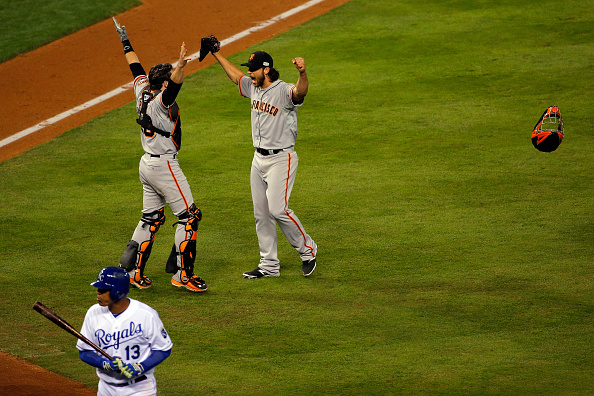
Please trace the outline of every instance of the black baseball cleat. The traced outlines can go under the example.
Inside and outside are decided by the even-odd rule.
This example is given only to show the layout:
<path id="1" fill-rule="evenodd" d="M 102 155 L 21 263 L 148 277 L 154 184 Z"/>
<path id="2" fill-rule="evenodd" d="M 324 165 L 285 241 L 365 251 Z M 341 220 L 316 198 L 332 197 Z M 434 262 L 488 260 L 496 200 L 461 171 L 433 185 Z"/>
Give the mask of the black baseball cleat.
<path id="1" fill-rule="evenodd" d="M 254 269 L 254 270 L 246 272 L 243 273 L 243 277 L 247 279 L 255 279 L 265 277 L 278 277 L 281 275 L 278 273 L 274 274 L 270 274 L 261 270 L 258 268 Z"/>
<path id="2" fill-rule="evenodd" d="M 134 277 L 130 278 L 130 284 L 140 289 L 146 289 L 151 287 L 152 285 L 152 280 L 149 278 L 145 276 L 140 276 L 139 273 L 137 277 L 136 274 Z"/>
<path id="3" fill-rule="evenodd" d="M 302 268 L 303 275 L 306 277 L 312 274 L 316 267 L 316 257 L 312 259 L 307 261 L 303 261 Z"/>
<path id="4" fill-rule="evenodd" d="M 194 275 L 184 283 L 181 279 L 179 280 L 175 279 L 175 275 L 171 280 L 172 285 L 179 288 L 185 288 L 192 292 L 205 292 L 208 288 L 208 287 L 204 280 L 198 276 Z"/>

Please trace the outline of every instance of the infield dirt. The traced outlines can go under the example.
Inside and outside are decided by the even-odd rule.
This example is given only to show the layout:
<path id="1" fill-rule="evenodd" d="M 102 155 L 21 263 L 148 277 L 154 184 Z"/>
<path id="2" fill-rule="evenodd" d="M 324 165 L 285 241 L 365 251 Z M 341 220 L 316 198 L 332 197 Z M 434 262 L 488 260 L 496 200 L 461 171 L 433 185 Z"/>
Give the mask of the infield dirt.
<path id="1" fill-rule="evenodd" d="M 130 82 L 130 74 L 123 56 L 122 48 L 111 19 L 108 19 L 35 50 L 0 64 L 0 75 L 7 76 L 16 83 L 7 84 L 0 101 L 3 110 L 0 114 L 0 140 L 4 139 L 109 92 Z M 119 22 L 126 26 L 133 46 L 144 65 L 176 61 L 179 45 L 185 40 L 189 54 L 198 53 L 202 36 L 214 34 L 221 40 L 225 39 L 308 2 L 304 0 L 268 0 L 265 7 L 256 7 L 244 0 L 219 0 L 215 2 L 196 2 L 192 0 L 177 0 L 175 6 L 178 12 L 171 12 L 171 4 L 163 0 L 145 0 L 142 5 L 117 16 Z M 17 155 L 41 143 L 45 142 L 106 112 L 130 102 L 133 96 L 127 91 L 101 103 L 86 109 L 0 148 L 0 162 Z M 304 10 L 235 41 L 222 49 L 222 53 L 227 56 L 303 23 L 344 3 L 349 0 L 325 0 Z M 214 63 L 214 58 L 209 56 L 202 63 L 195 59 L 186 66 L 186 76 Z"/>

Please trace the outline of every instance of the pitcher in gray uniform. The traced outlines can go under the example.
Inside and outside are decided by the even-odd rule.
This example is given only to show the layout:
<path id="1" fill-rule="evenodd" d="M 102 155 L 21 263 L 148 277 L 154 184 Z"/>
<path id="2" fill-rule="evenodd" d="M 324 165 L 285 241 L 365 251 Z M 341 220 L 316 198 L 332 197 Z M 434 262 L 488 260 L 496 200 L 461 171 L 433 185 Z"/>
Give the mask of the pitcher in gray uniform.
<path id="1" fill-rule="evenodd" d="M 292 61 L 299 74 L 297 84 L 292 84 L 279 80 L 279 73 L 273 66 L 273 59 L 269 54 L 263 51 L 254 52 L 247 63 L 241 64 L 248 67 L 248 76 L 217 52 L 220 46 L 216 46 L 212 53 L 233 83 L 238 85 L 240 94 L 250 100 L 252 135 L 255 151 L 252 163 L 250 181 L 256 227 L 260 250 L 260 261 L 257 268 L 242 275 L 246 278 L 274 277 L 280 275 L 280 266 L 277 251 L 277 233 L 276 224 L 278 224 L 289 242 L 299 254 L 302 261 L 302 272 L 305 277 L 311 275 L 316 267 L 317 245 L 307 233 L 297 216 L 289 207 L 289 200 L 296 176 L 299 160 L 295 147 L 297 132 L 298 109 L 303 103 L 309 85 L 303 58 L 297 57 Z"/>
<path id="2" fill-rule="evenodd" d="M 134 93 L 137 101 L 138 123 L 140 127 L 140 138 L 145 152 L 140 159 L 139 170 L 140 180 L 143 187 L 143 205 L 142 216 L 120 260 L 120 267 L 129 272 L 131 285 L 144 290 L 152 286 L 152 281 L 144 273 L 157 232 L 165 220 L 164 207 L 167 203 L 178 220 L 176 224 L 175 239 L 166 267 L 166 272 L 173 274 L 171 281 L 172 286 L 186 289 L 192 292 L 203 292 L 207 290 L 207 286 L 203 279 L 194 274 L 194 264 L 196 253 L 196 234 L 202 214 L 195 204 L 189 184 L 179 164 L 177 156 L 180 148 L 182 135 L 179 108 L 175 100 L 181 88 L 184 78 L 184 67 L 190 59 L 187 55 L 185 43 L 181 45 L 179 59 L 175 68 L 169 63 L 154 65 L 147 75 L 131 45 L 125 28 L 113 18 L 115 26 L 123 45 L 125 55 L 134 79 Z"/>

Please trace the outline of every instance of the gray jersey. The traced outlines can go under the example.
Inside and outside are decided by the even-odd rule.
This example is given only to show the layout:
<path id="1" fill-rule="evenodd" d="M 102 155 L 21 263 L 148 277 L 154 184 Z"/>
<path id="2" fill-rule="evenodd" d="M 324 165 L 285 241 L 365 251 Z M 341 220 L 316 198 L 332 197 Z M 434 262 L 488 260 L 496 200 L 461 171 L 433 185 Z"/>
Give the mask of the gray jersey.
<path id="1" fill-rule="evenodd" d="M 162 91 L 152 99 L 147 108 L 147 113 L 151 118 L 153 126 L 165 132 L 173 132 L 175 125 L 175 119 L 172 119 L 171 110 L 174 105 L 167 107 L 162 103 Z M 153 132 L 147 133 L 141 128 L 141 140 L 144 151 L 150 154 L 173 154 L 177 152 L 178 148 L 172 138 L 167 138 L 159 134 Z M 149 88 L 149 81 L 147 75 L 139 75 L 134 81 L 134 91 L 137 102 L 137 112 L 140 114 L 142 103 L 142 93 Z"/>
<path id="2" fill-rule="evenodd" d="M 294 146 L 298 132 L 297 128 L 298 108 L 303 103 L 294 103 L 292 97 L 292 90 L 295 85 L 279 80 L 272 83 L 268 88 L 264 89 L 253 85 L 251 78 L 245 76 L 240 79 L 238 86 L 241 95 L 251 99 L 251 120 L 253 144 L 255 148 L 272 149 L 282 149 Z"/>

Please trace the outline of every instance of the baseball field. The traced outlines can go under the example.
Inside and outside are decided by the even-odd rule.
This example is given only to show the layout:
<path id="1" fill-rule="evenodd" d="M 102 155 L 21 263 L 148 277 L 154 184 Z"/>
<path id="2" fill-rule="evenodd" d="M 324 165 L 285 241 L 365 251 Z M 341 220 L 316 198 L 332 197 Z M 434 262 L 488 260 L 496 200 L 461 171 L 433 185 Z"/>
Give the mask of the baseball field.
<path id="1" fill-rule="evenodd" d="M 252 51 L 263 49 L 273 55 L 282 80 L 295 82 L 297 76 L 290 59 L 304 57 L 311 86 L 300 115 L 297 147 L 301 163 L 290 204 L 318 245 L 318 267 L 310 278 L 302 277 L 300 259 L 279 232 L 280 277 L 245 281 L 240 274 L 256 267 L 259 257 L 249 186 L 252 151 L 248 104 L 216 63 L 187 76 L 179 97 L 185 138 L 179 159 L 204 216 L 198 234 L 197 274 L 208 282 L 209 292 L 197 295 L 172 287 L 164 270 L 173 239 L 174 216 L 166 206 L 167 221 L 157 235 L 146 273 L 153 279 L 153 288 L 129 294 L 157 309 L 175 345 L 171 357 L 156 368 L 159 395 L 376 395 L 585 395 L 594 393 L 594 144 L 590 114 L 594 104 L 594 9 L 592 1 L 351 0 L 327 13 L 236 53 L 220 49 L 235 65 L 246 61 Z M 79 360 L 74 338 L 31 309 L 39 300 L 79 329 L 88 308 L 95 303 L 95 289 L 89 285 L 103 266 L 116 265 L 140 216 L 142 194 L 137 163 L 141 153 L 132 93 L 128 103 L 0 164 L 0 350 L 96 390 L 95 370 Z M 557 151 L 542 154 L 533 147 L 529 135 L 542 113 L 550 105 L 559 105 L 565 124 L 565 138 Z M 3 57 L 33 48 L 10 38 L 18 36 L 19 24 L 0 29 Z M 0 362 L 0 395 L 9 380 L 10 360 Z M 117 79 L 130 74 L 123 60 L 112 65 Z M 62 35 L 98 21 L 83 12 L 84 26 L 62 27 Z M 57 16 L 66 2 L 55 2 Z M 121 2 L 122 10 L 136 3 Z"/>

